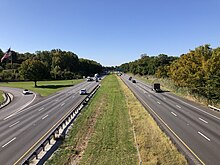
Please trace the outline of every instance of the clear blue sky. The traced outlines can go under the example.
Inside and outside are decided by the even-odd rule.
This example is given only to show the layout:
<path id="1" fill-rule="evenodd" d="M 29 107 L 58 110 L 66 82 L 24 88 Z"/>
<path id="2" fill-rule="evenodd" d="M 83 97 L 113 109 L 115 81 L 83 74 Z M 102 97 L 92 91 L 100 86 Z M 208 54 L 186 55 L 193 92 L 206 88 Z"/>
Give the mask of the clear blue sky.
<path id="1" fill-rule="evenodd" d="M 138 59 L 144 53 L 151 55 L 167 54 L 168 55 L 179 56 L 198 46 L 206 44 L 211 44 L 212 49 L 220 46 L 220 0 L 1 0 L 0 11 L 0 18 L 1 22 L 0 31 L 0 47 L 4 52 L 10 47 L 14 50 L 22 53 L 27 52 L 34 52 L 38 50 L 43 50 L 60 49 L 74 52 L 81 58 L 85 58 L 94 60 L 105 66 L 113 66 Z"/>

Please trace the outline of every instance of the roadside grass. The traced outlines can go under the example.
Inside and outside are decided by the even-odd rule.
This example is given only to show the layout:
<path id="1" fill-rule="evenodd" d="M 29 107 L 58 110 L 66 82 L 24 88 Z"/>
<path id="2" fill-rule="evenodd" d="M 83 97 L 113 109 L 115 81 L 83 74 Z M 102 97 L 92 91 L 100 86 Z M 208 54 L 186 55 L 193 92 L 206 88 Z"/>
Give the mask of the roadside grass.
<path id="1" fill-rule="evenodd" d="M 4 100 L 3 93 L 3 91 L 0 91 L 0 102 L 1 104 Z"/>
<path id="2" fill-rule="evenodd" d="M 66 87 L 72 86 L 77 84 L 85 80 L 81 79 L 77 79 L 75 80 L 65 80 L 47 81 L 37 81 L 37 87 L 34 87 L 34 83 L 33 81 L 21 82 L 4 82 L 0 83 L 0 86 L 12 87 L 17 88 L 27 89 L 31 91 L 35 92 L 41 95 L 42 96 L 47 96 L 65 88 Z"/>
<path id="3" fill-rule="evenodd" d="M 166 133 L 162 132 L 156 123 L 150 115 L 145 109 L 142 105 L 128 88 L 122 81 L 123 80 L 119 80 L 120 84 L 124 91 L 126 98 L 126 102 L 130 112 L 130 114 L 135 132 L 141 159 L 142 159 L 142 164 L 151 165 L 164 164 L 169 165 L 173 165 L 188 164 L 184 156 L 178 152 L 177 148 L 174 145 L 171 141 L 165 134 Z"/>
<path id="4" fill-rule="evenodd" d="M 124 92 L 122 90 L 117 79 L 114 75 L 110 75 L 105 78 L 101 83 L 102 85 L 86 108 L 84 109 L 74 122 L 71 130 L 68 137 L 64 141 L 62 145 L 54 154 L 51 159 L 48 160 L 47 165 L 53 164 L 57 165 L 72 164 L 89 164 L 100 165 L 107 164 L 111 165 L 120 164 L 137 164 L 138 160 L 137 153 L 134 142 L 132 127 L 129 118 L 128 110 L 126 105 Z"/>

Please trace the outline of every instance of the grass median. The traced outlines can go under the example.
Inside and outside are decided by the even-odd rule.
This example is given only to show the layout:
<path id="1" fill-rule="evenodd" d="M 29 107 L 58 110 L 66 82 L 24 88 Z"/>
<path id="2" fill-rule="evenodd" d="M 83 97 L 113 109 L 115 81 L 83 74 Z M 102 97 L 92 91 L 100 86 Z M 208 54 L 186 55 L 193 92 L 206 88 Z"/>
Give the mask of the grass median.
<path id="1" fill-rule="evenodd" d="M 71 130 L 68 138 L 64 142 L 62 146 L 57 150 L 52 158 L 46 164 L 54 164 L 58 165 L 67 164 L 93 164 L 97 165 L 110 164 L 137 164 L 138 159 L 137 157 L 137 153 L 134 142 L 131 123 L 130 123 L 128 111 L 126 105 L 124 92 L 120 87 L 119 83 L 116 77 L 112 75 L 105 78 L 102 82 L 102 85 L 92 100 L 89 104 L 82 112 L 75 121 Z"/>
<path id="2" fill-rule="evenodd" d="M 178 152 L 176 148 L 165 134 L 160 129 L 152 118 L 133 94 L 121 80 L 114 75 L 109 75 L 102 81 L 102 85 L 87 107 L 83 110 L 74 123 L 70 133 L 68 137 L 54 155 L 46 164 L 54 164 L 58 165 L 67 164 L 80 164 L 85 165 L 90 164 L 99 165 L 108 164 L 106 165 L 121 164 L 131 164 L 129 165 L 139 164 L 138 150 L 140 152 L 140 156 L 143 165 L 154 164 L 165 164 L 169 165 L 180 164 L 187 164 L 187 162 L 183 155 Z M 136 135 L 134 139 L 133 129 L 134 129 Z"/>

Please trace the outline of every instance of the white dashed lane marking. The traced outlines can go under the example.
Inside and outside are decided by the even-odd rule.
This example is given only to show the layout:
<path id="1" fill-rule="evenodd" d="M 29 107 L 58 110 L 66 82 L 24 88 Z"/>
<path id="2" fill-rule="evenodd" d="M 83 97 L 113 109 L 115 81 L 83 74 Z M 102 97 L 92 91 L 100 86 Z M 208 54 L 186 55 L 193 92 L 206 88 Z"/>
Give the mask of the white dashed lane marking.
<path id="1" fill-rule="evenodd" d="M 9 144 L 17 138 L 15 137 L 2 146 L 2 148 L 3 148 Z"/>
<path id="2" fill-rule="evenodd" d="M 43 106 L 42 108 L 37 111 L 40 111 L 44 109 L 44 108 Z"/>
<path id="3" fill-rule="evenodd" d="M 47 115 L 43 117 L 42 120 L 43 120 L 49 116 Z"/>
<path id="4" fill-rule="evenodd" d="M 9 126 L 10 128 L 18 124 L 20 121 L 18 121 Z"/>
<path id="5" fill-rule="evenodd" d="M 201 118 L 198 119 L 207 124 L 209 123 L 205 120 Z"/>
<path id="6" fill-rule="evenodd" d="M 207 136 L 200 132 L 197 133 L 199 134 L 206 139 L 206 140 L 211 141 L 210 138 L 207 137 Z"/>
<path id="7" fill-rule="evenodd" d="M 181 108 L 179 105 L 176 105 L 176 107 Z"/>
<path id="8" fill-rule="evenodd" d="M 173 114 L 174 116 L 178 116 L 173 112 L 170 113 Z"/>

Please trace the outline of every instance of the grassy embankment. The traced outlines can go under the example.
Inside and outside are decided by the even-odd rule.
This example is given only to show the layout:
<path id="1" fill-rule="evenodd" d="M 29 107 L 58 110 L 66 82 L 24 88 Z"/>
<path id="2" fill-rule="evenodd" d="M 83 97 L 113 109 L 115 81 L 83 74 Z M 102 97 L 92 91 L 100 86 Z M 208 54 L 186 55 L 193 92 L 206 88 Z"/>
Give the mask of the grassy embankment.
<path id="1" fill-rule="evenodd" d="M 38 81 L 37 84 L 39 86 L 35 87 L 34 86 L 34 82 L 30 81 L 26 82 L 14 82 L 0 83 L 0 86 L 4 86 L 18 88 L 27 89 L 34 92 L 38 93 L 42 96 L 47 96 L 65 88 L 65 87 L 69 87 L 79 83 L 85 80 L 81 79 L 77 79 L 79 80 L 65 80 L 47 81 Z"/>
<path id="2" fill-rule="evenodd" d="M 134 164 L 138 164 L 138 153 L 136 149 L 132 128 L 134 127 L 136 133 L 136 137 L 142 161 L 142 164 L 187 164 L 185 158 L 179 153 L 175 147 L 162 131 L 158 127 L 155 122 L 131 92 L 123 83 L 120 79 L 118 79 L 113 75 L 107 77 L 103 80 L 101 88 L 98 91 L 93 99 L 75 122 L 69 136 L 54 155 L 46 164 L 66 164 L 70 163 L 75 164 Z"/>
<path id="3" fill-rule="evenodd" d="M 4 100 L 3 93 L 4 92 L 0 91 L 0 102 L 1 104 Z"/>

